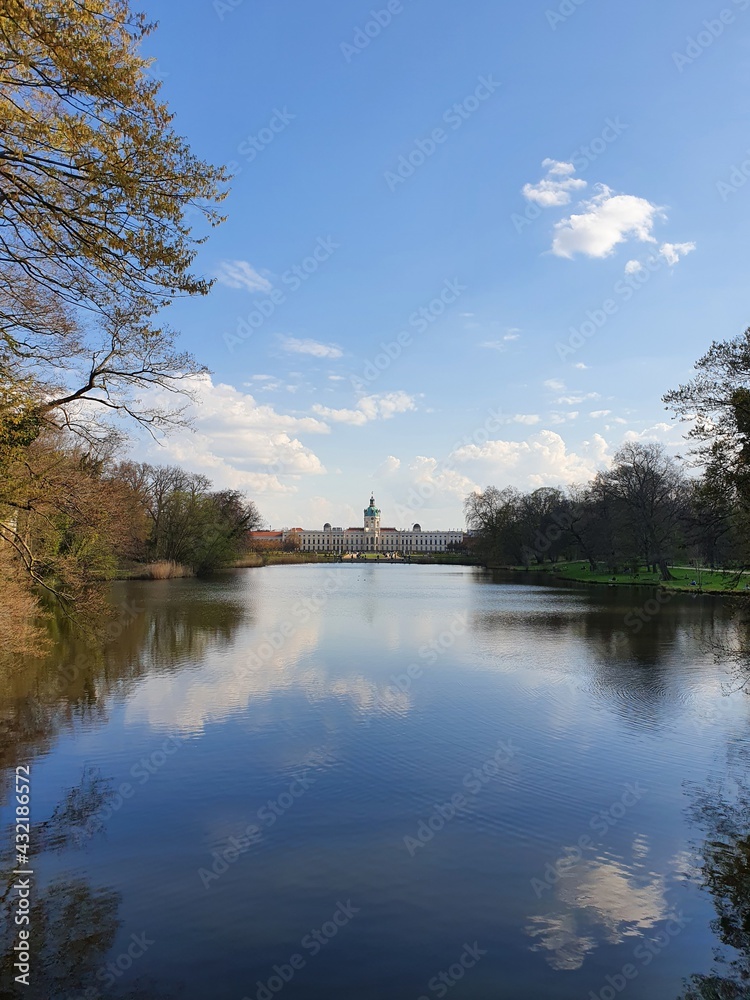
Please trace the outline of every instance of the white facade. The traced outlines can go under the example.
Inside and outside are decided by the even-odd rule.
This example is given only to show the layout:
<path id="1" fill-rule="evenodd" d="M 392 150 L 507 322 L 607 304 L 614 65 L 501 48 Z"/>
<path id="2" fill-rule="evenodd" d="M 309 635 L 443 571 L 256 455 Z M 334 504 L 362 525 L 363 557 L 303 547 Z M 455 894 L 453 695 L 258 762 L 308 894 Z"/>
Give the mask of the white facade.
<path id="1" fill-rule="evenodd" d="M 462 544 L 465 532 L 459 530 L 447 531 L 423 531 L 418 523 L 410 530 L 400 530 L 380 527 L 381 511 L 375 507 L 375 499 L 371 497 L 370 504 L 364 511 L 364 523 L 362 528 L 334 528 L 327 524 L 322 530 L 291 529 L 285 536 L 297 538 L 300 551 L 313 552 L 353 553 L 416 554 L 447 552 L 449 545 Z"/>

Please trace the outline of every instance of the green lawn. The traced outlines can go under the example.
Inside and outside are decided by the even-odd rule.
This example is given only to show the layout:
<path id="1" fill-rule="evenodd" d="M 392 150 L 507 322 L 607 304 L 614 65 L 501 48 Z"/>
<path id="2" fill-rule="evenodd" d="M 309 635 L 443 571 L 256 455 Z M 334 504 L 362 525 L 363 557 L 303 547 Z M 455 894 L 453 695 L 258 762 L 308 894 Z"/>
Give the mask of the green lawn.
<path id="1" fill-rule="evenodd" d="M 689 568 L 672 568 L 671 572 L 674 580 L 662 582 L 658 573 L 650 573 L 642 568 L 636 577 L 631 573 L 620 572 L 614 576 L 607 572 L 590 572 L 586 561 L 578 562 L 550 564 L 531 567 L 529 571 L 550 573 L 565 579 L 589 583 L 624 585 L 658 585 L 671 590 L 715 592 L 744 592 L 746 584 L 750 587 L 750 573 L 740 574 L 736 571 L 715 572 L 704 570 L 700 571 Z M 697 583 L 696 588 L 691 585 L 693 580 Z"/>

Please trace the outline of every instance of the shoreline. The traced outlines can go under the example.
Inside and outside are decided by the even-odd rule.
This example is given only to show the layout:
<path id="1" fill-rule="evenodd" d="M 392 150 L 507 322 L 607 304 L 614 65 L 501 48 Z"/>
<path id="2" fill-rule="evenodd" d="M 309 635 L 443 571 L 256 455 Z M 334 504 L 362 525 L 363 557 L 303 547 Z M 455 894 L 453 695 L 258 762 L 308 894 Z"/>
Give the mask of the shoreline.
<path id="1" fill-rule="evenodd" d="M 739 571 L 697 571 L 684 567 L 671 568 L 676 577 L 668 582 L 658 579 L 656 574 L 645 574 L 636 579 L 624 572 L 610 576 L 606 573 L 590 573 L 582 563 L 527 567 L 487 564 L 465 556 L 443 553 L 418 555 L 407 559 L 375 558 L 368 556 L 362 559 L 349 556 L 342 559 L 331 553 L 253 553 L 228 565 L 218 568 L 218 572 L 242 569 L 289 565 L 356 563 L 361 564 L 416 565 L 445 565 L 473 567 L 495 575 L 502 575 L 528 583 L 543 582 L 549 585 L 641 589 L 659 590 L 664 592 L 696 595 L 747 597 L 750 593 L 742 588 L 750 585 L 750 574 L 745 575 Z M 112 577 L 111 581 L 150 581 L 195 578 L 198 574 L 187 567 L 175 565 L 160 573 L 158 564 L 141 564 L 122 568 Z"/>
<path id="2" fill-rule="evenodd" d="M 597 588 L 601 587 L 638 589 L 643 588 L 671 593 L 694 595 L 749 597 L 750 592 L 740 588 L 739 580 L 747 580 L 750 584 L 750 575 L 746 576 L 739 571 L 695 571 L 679 567 L 671 568 L 676 578 L 666 581 L 655 578 L 657 574 L 645 574 L 643 578 L 635 579 L 624 573 L 614 575 L 590 573 L 587 577 L 581 570 L 572 571 L 562 566 L 538 567 L 499 566 L 485 565 L 486 570 L 494 574 L 505 574 L 532 582 L 535 577 L 544 577 L 548 583 L 575 585 Z M 737 586 L 731 587 L 726 584 L 737 580 Z M 704 582 L 706 575 L 710 579 Z"/>

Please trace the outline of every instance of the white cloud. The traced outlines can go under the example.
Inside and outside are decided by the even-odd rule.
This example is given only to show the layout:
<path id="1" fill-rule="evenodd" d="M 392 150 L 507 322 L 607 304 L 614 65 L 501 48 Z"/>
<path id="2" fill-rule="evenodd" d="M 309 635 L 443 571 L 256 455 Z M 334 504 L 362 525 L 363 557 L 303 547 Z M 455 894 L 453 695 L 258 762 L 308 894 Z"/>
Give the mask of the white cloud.
<path id="1" fill-rule="evenodd" d="M 555 235 L 551 251 L 559 257 L 571 258 L 580 253 L 595 258 L 603 258 L 609 256 L 617 245 L 632 237 L 642 242 L 655 242 L 652 232 L 656 219 L 664 217 L 663 210 L 645 199 L 630 195 L 616 195 L 605 185 L 601 185 L 599 193 L 591 199 L 581 204 L 582 213 L 572 215 L 555 224 Z"/>
<path id="2" fill-rule="evenodd" d="M 626 274 L 633 274 L 638 272 L 644 269 L 644 265 L 639 261 L 635 259 L 632 259 L 627 262 L 624 269 Z"/>
<path id="3" fill-rule="evenodd" d="M 479 348 L 490 349 L 499 351 L 503 351 L 507 350 L 507 344 L 504 339 L 502 340 L 483 341 L 478 344 Z"/>
<path id="4" fill-rule="evenodd" d="M 557 399 L 556 403 L 560 405 L 577 405 L 589 399 L 596 399 L 600 398 L 600 394 L 596 392 L 591 392 L 586 394 L 564 396 Z"/>
<path id="5" fill-rule="evenodd" d="M 327 424 L 313 417 L 297 417 L 277 412 L 272 406 L 258 403 L 253 396 L 227 384 L 213 382 L 210 376 L 199 376 L 190 380 L 195 402 L 190 403 L 186 415 L 192 420 L 194 431 L 181 427 L 170 433 L 161 446 L 140 443 L 141 457 L 160 464 L 177 463 L 191 471 L 204 473 L 220 488 L 235 488 L 257 493 L 274 493 L 293 492 L 295 488 L 279 478 L 287 476 L 294 478 L 323 474 L 325 470 L 319 458 L 299 440 L 299 435 L 331 433 Z M 154 393 L 155 399 L 159 403 L 160 393 Z"/>
<path id="6" fill-rule="evenodd" d="M 410 464 L 409 468 L 415 483 L 421 485 L 430 484 L 434 489 L 436 494 L 448 494 L 463 500 L 471 492 L 479 488 L 472 479 L 432 457 L 418 456 Z"/>
<path id="7" fill-rule="evenodd" d="M 673 435 L 678 430 L 680 425 L 663 422 L 657 422 L 657 423 L 641 431 L 629 430 L 624 435 L 622 440 L 631 442 L 640 441 L 659 441 L 665 443 L 669 443 L 669 435 Z"/>
<path id="8" fill-rule="evenodd" d="M 612 411 L 610 410 L 597 410 L 589 412 L 589 416 L 596 419 L 602 418 L 610 415 Z"/>
<path id="9" fill-rule="evenodd" d="M 579 411 L 574 411 L 562 412 L 554 411 L 550 414 L 549 421 L 552 425 L 557 425 L 575 420 L 579 415 Z"/>
<path id="10" fill-rule="evenodd" d="M 380 419 L 386 420 L 391 418 L 395 415 L 416 409 L 414 398 L 403 391 L 398 391 L 385 394 L 366 396 L 358 400 L 355 409 L 334 409 L 317 404 L 312 407 L 314 413 L 333 422 L 361 426 L 369 422 Z"/>
<path id="11" fill-rule="evenodd" d="M 569 204 L 571 200 L 571 191 L 581 190 L 587 186 L 586 181 L 573 177 L 575 170 L 573 164 L 554 160 L 549 158 L 544 160 L 542 166 L 547 168 L 547 175 L 536 185 L 528 183 L 523 187 L 522 192 L 526 199 L 543 207 L 556 207 Z"/>
<path id="12" fill-rule="evenodd" d="M 401 461 L 396 456 L 389 455 L 380 465 L 375 471 L 374 476 L 376 478 L 383 478 L 394 475 L 398 471 L 401 466 Z"/>
<path id="13" fill-rule="evenodd" d="M 311 339 L 301 339 L 290 337 L 282 337 L 282 347 L 286 352 L 307 355 L 319 358 L 337 359 L 343 356 L 343 352 L 340 347 L 334 344 L 323 344 Z"/>
<path id="14" fill-rule="evenodd" d="M 220 283 L 234 289 L 239 289 L 243 288 L 251 292 L 266 292 L 272 289 L 272 283 L 257 271 L 249 262 L 241 260 L 223 260 L 215 271 L 215 276 Z"/>
<path id="15" fill-rule="evenodd" d="M 345 380 L 345 376 L 332 374 L 328 376 L 328 379 L 332 381 L 343 381 Z"/>
<path id="16" fill-rule="evenodd" d="M 696 249 L 696 244 L 693 242 L 687 242 L 677 244 L 665 243 L 661 246 L 659 252 L 664 258 L 670 266 L 676 265 L 680 259 Z"/>
<path id="17" fill-rule="evenodd" d="M 599 468 L 609 460 L 607 443 L 599 434 L 594 435 L 590 442 L 584 442 L 582 455 L 569 450 L 561 435 L 549 430 L 543 430 L 524 441 L 491 440 L 482 445 L 467 445 L 456 450 L 451 457 L 453 462 L 469 466 L 469 470 L 476 466 L 476 477 L 483 482 L 510 482 L 517 486 L 528 488 L 574 482 L 584 482 L 590 480 Z"/>
<path id="18" fill-rule="evenodd" d="M 533 425 L 537 424 L 541 421 L 541 417 L 537 414 L 517 414 L 511 417 L 512 422 L 525 425 Z"/>
<path id="19" fill-rule="evenodd" d="M 565 389 L 565 386 L 564 382 L 558 379 L 549 379 L 544 382 L 544 386 L 548 389 L 554 391 L 561 391 Z"/>
<path id="20" fill-rule="evenodd" d="M 573 367 L 579 370 L 589 370 L 590 366 L 582 362 L 578 362 L 573 365 Z"/>

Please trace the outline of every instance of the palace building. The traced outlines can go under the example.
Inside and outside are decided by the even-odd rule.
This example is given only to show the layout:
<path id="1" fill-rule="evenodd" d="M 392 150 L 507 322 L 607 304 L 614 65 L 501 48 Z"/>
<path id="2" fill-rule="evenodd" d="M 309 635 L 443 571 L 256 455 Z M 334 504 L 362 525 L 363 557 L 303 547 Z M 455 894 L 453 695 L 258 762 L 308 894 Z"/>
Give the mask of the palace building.
<path id="1" fill-rule="evenodd" d="M 446 552 L 451 545 L 461 545 L 464 539 L 464 532 L 459 530 L 423 530 L 419 524 L 414 524 L 411 530 L 401 530 L 381 526 L 381 510 L 375 506 L 375 497 L 371 496 L 369 505 L 364 511 L 364 527 L 351 527 L 346 529 L 325 524 L 322 530 L 310 530 L 295 528 L 280 532 L 253 532 L 251 536 L 259 541 L 272 542 L 276 540 L 283 543 L 294 539 L 300 551 L 310 552 L 351 553 L 417 554 Z"/>

